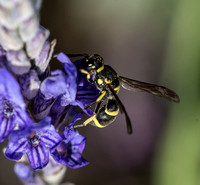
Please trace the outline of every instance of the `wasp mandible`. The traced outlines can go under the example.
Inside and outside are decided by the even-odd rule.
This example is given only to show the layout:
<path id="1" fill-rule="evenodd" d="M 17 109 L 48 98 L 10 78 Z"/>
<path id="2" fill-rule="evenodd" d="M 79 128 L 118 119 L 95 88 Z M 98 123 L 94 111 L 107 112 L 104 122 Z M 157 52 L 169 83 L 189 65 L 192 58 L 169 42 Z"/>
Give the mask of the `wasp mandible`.
<path id="1" fill-rule="evenodd" d="M 132 132 L 132 127 L 130 119 L 125 108 L 123 104 L 117 95 L 120 89 L 121 85 L 124 89 L 133 91 L 136 89 L 147 92 L 154 95 L 159 96 L 178 103 L 180 100 L 178 95 L 173 91 L 163 86 L 152 84 L 131 79 L 118 75 L 114 69 L 110 66 L 104 64 L 103 59 L 100 55 L 96 54 L 91 55 L 85 54 L 66 54 L 69 58 L 76 57 L 83 57 L 79 62 L 77 67 L 80 72 L 85 74 L 89 82 L 95 85 L 100 90 L 100 94 L 97 100 L 86 108 L 90 107 L 92 104 L 96 104 L 94 115 L 86 120 L 83 124 L 79 125 L 75 125 L 74 128 L 85 126 L 89 124 L 102 128 L 112 123 L 115 119 L 119 112 L 124 113 L 126 118 L 127 131 L 130 135 Z M 102 106 L 101 106 L 104 101 L 108 101 Z"/>

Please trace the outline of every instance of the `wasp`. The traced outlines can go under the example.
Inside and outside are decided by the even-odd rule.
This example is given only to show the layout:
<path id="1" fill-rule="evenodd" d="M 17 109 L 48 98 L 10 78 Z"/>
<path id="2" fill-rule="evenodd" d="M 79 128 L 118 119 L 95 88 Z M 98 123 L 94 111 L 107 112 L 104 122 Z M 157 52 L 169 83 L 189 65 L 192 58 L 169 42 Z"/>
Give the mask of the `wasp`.
<path id="1" fill-rule="evenodd" d="M 94 115 L 86 120 L 83 124 L 79 125 L 75 125 L 74 128 L 85 126 L 89 124 L 102 128 L 107 126 L 113 122 L 120 111 L 120 112 L 125 114 L 127 129 L 128 134 L 132 134 L 132 127 L 130 119 L 126 110 L 123 104 L 117 95 L 120 89 L 120 86 L 127 90 L 134 91 L 137 89 L 144 91 L 157 96 L 162 97 L 177 103 L 180 101 L 179 96 L 173 91 L 163 86 L 152 84 L 131 79 L 119 75 L 111 66 L 104 64 L 103 58 L 97 54 L 88 55 L 90 54 L 66 54 L 69 58 L 76 57 L 83 57 L 78 63 L 77 67 L 79 71 L 85 75 L 89 82 L 93 84 L 100 90 L 100 94 L 96 101 L 89 105 L 85 109 L 89 108 L 92 104 L 96 104 Z M 103 105 L 102 104 L 103 102 L 107 102 Z"/>

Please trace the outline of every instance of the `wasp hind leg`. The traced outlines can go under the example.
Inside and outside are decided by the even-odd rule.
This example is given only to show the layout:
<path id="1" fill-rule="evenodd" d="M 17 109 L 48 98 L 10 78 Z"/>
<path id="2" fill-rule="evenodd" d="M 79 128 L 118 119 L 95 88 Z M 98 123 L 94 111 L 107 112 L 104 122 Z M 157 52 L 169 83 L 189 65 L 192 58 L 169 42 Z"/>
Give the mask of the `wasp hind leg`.
<path id="1" fill-rule="evenodd" d="M 97 127 L 102 128 L 110 124 L 115 120 L 117 115 L 118 115 L 119 109 L 118 103 L 113 99 L 109 99 L 107 103 L 107 104 L 103 105 L 105 106 L 100 107 L 102 102 L 102 101 L 99 102 L 96 107 L 94 115 L 86 120 L 83 124 L 73 126 L 75 127 L 73 128 L 77 128 L 81 127 L 86 126 L 89 124 L 90 124 Z"/>
<path id="2" fill-rule="evenodd" d="M 96 107 L 95 114 L 93 117 L 91 124 L 92 125 L 97 127 L 102 128 L 108 125 L 114 121 L 119 111 L 119 107 L 117 102 L 113 99 L 109 99 L 107 103 L 107 104 L 103 105 L 105 106 L 100 107 L 100 103 L 102 103 L 103 102 L 99 102 Z M 87 120 L 86 121 L 87 123 Z"/>

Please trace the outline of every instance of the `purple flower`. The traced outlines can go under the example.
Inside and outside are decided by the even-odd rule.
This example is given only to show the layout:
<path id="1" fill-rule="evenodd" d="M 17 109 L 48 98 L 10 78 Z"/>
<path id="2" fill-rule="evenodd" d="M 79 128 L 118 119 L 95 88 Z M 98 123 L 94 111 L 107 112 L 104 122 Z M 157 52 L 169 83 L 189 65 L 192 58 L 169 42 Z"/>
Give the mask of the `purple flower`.
<path id="1" fill-rule="evenodd" d="M 93 115 L 93 112 L 89 109 L 84 110 L 86 109 L 85 108 L 97 99 L 99 95 L 99 91 L 96 87 L 96 86 L 90 83 L 86 78 L 82 78 L 81 74 L 77 69 L 76 67 L 65 54 L 61 53 L 57 56 L 58 60 L 63 63 L 63 66 L 64 70 L 57 70 L 52 72 L 50 77 L 46 78 L 42 83 L 40 87 L 40 91 L 44 96 L 44 105 L 47 100 L 48 100 L 52 98 L 54 99 L 58 98 L 59 100 L 59 105 L 58 103 L 54 106 L 62 106 L 64 107 L 69 105 L 78 106 L 83 109 L 84 112 L 91 116 Z M 36 102 L 34 109 L 38 109 L 38 106 Z"/>
<path id="2" fill-rule="evenodd" d="M 72 129 L 72 127 L 77 120 L 81 119 L 81 114 L 77 114 L 72 121 L 66 128 L 65 126 L 65 130 L 62 136 L 63 138 L 62 142 L 60 144 L 52 153 L 53 157 L 55 160 L 63 165 L 67 166 L 71 168 L 79 168 L 89 164 L 89 162 L 84 159 L 81 155 L 82 154 L 85 147 L 86 141 L 86 137 L 85 137 L 81 135 L 74 129 Z"/>
<path id="3" fill-rule="evenodd" d="M 0 142 L 3 142 L 17 125 L 20 127 L 22 127 L 29 122 L 27 114 L 25 110 L 25 104 L 23 100 L 23 98 L 20 91 L 20 88 L 17 82 L 11 74 L 4 68 L 0 68 Z"/>
<path id="4" fill-rule="evenodd" d="M 6 157 L 11 160 L 20 160 L 24 153 L 26 153 L 30 164 L 33 170 L 40 170 L 45 167 L 48 163 L 49 159 L 49 151 L 54 149 L 60 142 L 62 138 L 61 137 L 56 131 L 54 127 L 50 124 L 51 120 L 49 116 L 39 123 L 28 126 L 23 129 L 15 131 L 12 132 L 9 137 L 9 141 L 5 154 Z"/>
<path id="5" fill-rule="evenodd" d="M 33 99 L 37 94 L 39 90 L 40 85 L 40 81 L 38 76 L 35 70 L 33 70 L 33 69 L 29 71 L 29 73 L 22 75 L 19 77 L 19 83 L 21 87 L 21 89 L 23 96 L 27 98 L 29 100 Z"/>
<path id="6" fill-rule="evenodd" d="M 67 74 L 68 80 L 69 81 L 75 81 L 75 85 L 74 83 L 68 83 L 70 84 L 72 89 L 73 89 L 76 87 L 75 91 L 76 93 L 75 98 L 75 102 L 74 104 L 79 106 L 79 107 L 83 109 L 87 106 L 89 105 L 96 100 L 99 96 L 99 90 L 96 88 L 97 87 L 89 82 L 88 82 L 87 78 L 83 77 L 82 78 L 82 73 L 78 72 L 76 67 L 64 53 L 60 53 L 57 57 L 58 60 L 62 63 L 64 68 L 65 74 Z M 66 94 L 64 94 L 62 98 L 63 100 L 62 104 L 67 104 L 69 103 L 67 99 L 65 98 Z M 78 62 L 75 63 L 78 64 Z M 87 114 L 87 111 L 86 112 Z"/>

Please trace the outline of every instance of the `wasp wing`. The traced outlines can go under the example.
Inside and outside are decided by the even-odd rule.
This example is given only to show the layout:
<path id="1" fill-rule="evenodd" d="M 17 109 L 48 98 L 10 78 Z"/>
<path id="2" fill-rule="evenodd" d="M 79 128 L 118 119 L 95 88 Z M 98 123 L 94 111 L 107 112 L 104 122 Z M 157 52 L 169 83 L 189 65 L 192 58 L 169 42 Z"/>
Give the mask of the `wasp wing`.
<path id="1" fill-rule="evenodd" d="M 162 97 L 175 102 L 177 103 L 180 102 L 179 96 L 173 91 L 165 87 L 154 84 L 152 84 L 135 80 L 120 76 L 119 77 L 122 87 L 128 90 L 134 91 L 138 89 L 142 91 L 144 91 L 154 95 Z"/>
<path id="2" fill-rule="evenodd" d="M 124 106 L 119 98 L 115 92 L 109 84 L 107 84 L 107 85 L 109 89 L 112 93 L 119 106 L 120 110 L 120 112 L 125 114 L 126 121 L 127 129 L 128 134 L 132 134 L 132 127 L 130 119 L 126 110 Z"/>

